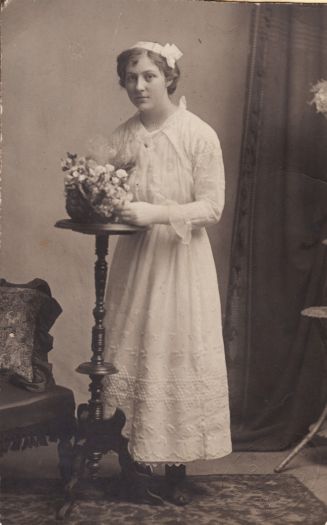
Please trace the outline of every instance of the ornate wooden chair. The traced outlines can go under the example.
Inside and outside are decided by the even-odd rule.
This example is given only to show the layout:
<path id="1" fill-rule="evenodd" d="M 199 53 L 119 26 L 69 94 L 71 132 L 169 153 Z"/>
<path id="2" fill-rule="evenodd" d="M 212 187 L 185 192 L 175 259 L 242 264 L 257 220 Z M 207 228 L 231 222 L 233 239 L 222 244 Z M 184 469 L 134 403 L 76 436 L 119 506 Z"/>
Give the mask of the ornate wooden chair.
<path id="1" fill-rule="evenodd" d="M 11 284 L 3 279 L 0 282 L 0 456 L 11 450 L 20 450 L 41 445 L 47 445 L 49 441 L 58 441 L 60 473 L 64 479 L 70 478 L 71 470 L 71 446 L 70 441 L 75 431 L 75 405 L 73 392 L 69 389 L 55 384 L 47 354 L 52 347 L 53 339 L 48 332 L 61 312 L 61 307 L 51 295 L 50 288 L 44 280 L 36 279 L 24 285 Z"/>

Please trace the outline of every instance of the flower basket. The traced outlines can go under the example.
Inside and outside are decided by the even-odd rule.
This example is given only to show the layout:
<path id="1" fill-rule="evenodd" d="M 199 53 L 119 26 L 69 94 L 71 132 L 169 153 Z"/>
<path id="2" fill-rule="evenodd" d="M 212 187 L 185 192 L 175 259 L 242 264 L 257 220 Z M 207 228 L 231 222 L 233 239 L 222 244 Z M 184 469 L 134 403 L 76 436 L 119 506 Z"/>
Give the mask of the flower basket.
<path id="1" fill-rule="evenodd" d="M 119 218 L 115 212 L 117 208 L 122 206 L 133 199 L 128 183 L 128 179 L 134 167 L 132 163 L 116 166 L 112 164 L 99 165 L 94 159 L 81 157 L 77 159 L 77 155 L 68 153 L 66 159 L 62 161 L 62 170 L 66 172 L 65 181 L 66 210 L 68 214 L 75 222 L 86 223 L 100 223 L 119 222 Z"/>
<path id="2" fill-rule="evenodd" d="M 66 210 L 69 216 L 73 221 L 83 223 L 96 223 L 100 222 L 102 223 L 113 222 L 114 218 L 113 216 L 109 218 L 103 216 L 95 212 L 91 205 L 83 194 L 78 187 L 74 187 L 66 190 Z"/>

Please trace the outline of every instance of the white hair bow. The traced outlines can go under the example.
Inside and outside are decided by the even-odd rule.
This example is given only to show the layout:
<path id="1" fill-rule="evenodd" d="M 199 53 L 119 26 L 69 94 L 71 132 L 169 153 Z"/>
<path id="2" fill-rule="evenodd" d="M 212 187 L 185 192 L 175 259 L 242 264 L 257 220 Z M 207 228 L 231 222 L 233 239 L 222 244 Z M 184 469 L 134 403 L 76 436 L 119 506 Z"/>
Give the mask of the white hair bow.
<path id="1" fill-rule="evenodd" d="M 183 54 L 178 48 L 175 44 L 168 44 L 168 43 L 164 46 L 163 46 L 160 55 L 166 58 L 168 66 L 172 68 L 175 66 L 175 63 Z"/>
<path id="2" fill-rule="evenodd" d="M 138 42 L 129 49 L 136 48 L 140 48 L 148 50 L 157 53 L 166 59 L 168 66 L 172 68 L 174 67 L 176 62 L 183 54 L 178 48 L 175 44 L 170 44 L 168 43 L 163 46 L 160 44 L 152 42 Z"/>

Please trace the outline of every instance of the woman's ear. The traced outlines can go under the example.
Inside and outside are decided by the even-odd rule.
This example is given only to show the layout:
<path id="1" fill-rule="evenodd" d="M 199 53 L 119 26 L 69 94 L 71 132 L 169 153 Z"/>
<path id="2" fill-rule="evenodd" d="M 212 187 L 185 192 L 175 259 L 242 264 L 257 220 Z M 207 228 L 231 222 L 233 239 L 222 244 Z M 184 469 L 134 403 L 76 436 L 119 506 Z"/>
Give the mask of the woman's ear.
<path id="1" fill-rule="evenodd" d="M 166 88 L 167 88 L 172 84 L 173 80 L 171 79 L 166 79 L 165 84 L 166 82 Z"/>

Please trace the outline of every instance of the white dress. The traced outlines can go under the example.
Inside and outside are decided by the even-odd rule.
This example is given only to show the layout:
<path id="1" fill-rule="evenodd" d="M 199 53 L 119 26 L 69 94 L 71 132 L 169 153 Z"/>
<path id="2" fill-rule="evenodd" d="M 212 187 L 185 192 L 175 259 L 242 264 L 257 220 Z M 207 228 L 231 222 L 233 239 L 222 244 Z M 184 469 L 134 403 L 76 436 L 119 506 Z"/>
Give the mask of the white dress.
<path id="1" fill-rule="evenodd" d="M 134 159 L 137 168 L 129 181 L 136 200 L 169 205 L 170 225 L 153 225 L 148 231 L 119 238 L 109 276 L 109 285 L 106 300 L 106 359 L 115 365 L 120 373 L 105 377 L 103 397 L 105 417 L 110 417 L 117 406 L 123 410 L 128 420 L 122 432 L 129 438 L 129 450 L 134 460 L 146 463 L 183 463 L 199 459 L 212 459 L 224 456 L 231 452 L 228 388 L 222 332 L 220 302 L 215 265 L 205 225 L 219 221 L 224 203 L 224 170 L 221 150 L 217 136 L 213 129 L 181 105 L 177 111 L 169 117 L 161 128 L 151 132 L 147 131 L 137 114 L 117 129 L 113 138 L 113 145 L 124 160 Z"/>

